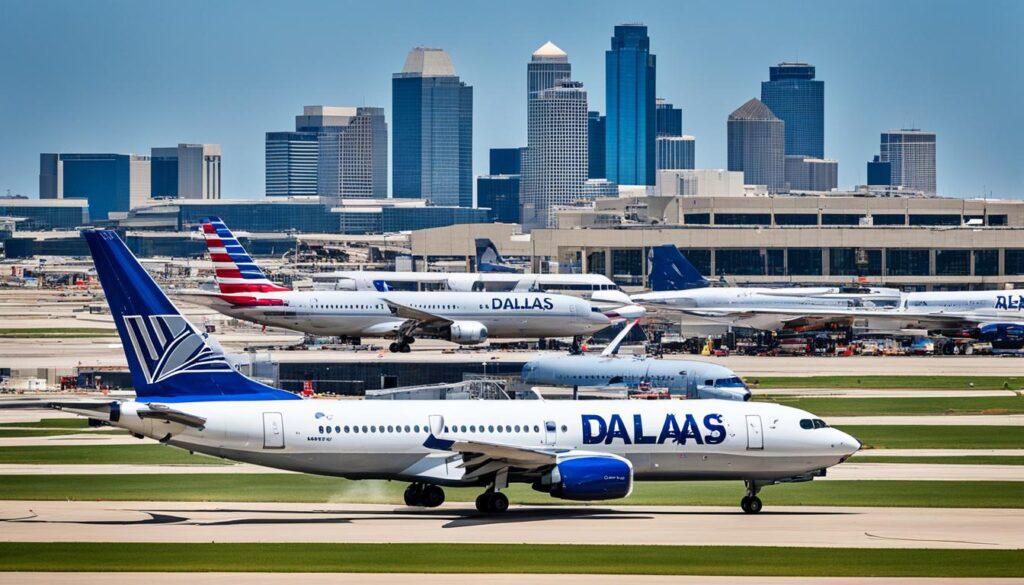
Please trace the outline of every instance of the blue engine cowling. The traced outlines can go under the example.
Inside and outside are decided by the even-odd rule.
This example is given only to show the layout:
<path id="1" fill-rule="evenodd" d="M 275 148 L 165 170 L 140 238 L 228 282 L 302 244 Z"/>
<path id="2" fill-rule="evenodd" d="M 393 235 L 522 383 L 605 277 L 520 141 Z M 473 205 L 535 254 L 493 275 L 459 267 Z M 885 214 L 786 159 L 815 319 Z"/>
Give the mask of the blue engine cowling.
<path id="1" fill-rule="evenodd" d="M 550 493 L 553 497 L 580 501 L 613 499 L 626 497 L 631 493 L 633 480 L 633 467 L 627 459 L 611 455 L 595 454 L 586 456 L 580 456 L 561 460 L 549 471 L 542 476 L 532 487 L 536 490 Z"/>

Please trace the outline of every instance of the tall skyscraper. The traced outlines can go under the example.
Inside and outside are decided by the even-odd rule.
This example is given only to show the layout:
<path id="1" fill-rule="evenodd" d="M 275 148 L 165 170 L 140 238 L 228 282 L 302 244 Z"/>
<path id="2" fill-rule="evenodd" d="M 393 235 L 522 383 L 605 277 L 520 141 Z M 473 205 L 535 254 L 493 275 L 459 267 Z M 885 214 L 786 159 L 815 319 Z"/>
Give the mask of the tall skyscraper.
<path id="1" fill-rule="evenodd" d="M 63 199 L 79 198 L 88 200 L 90 219 L 108 219 L 111 212 L 125 212 L 142 205 L 149 199 L 151 191 L 151 170 L 149 157 L 131 154 L 41 153 L 40 158 L 40 174 L 39 179 L 41 199 Z"/>
<path id="2" fill-rule="evenodd" d="M 610 50 L 606 51 L 606 177 L 619 185 L 654 185 L 656 181 L 656 115 L 655 111 L 656 81 L 656 60 L 650 49 L 646 26 L 639 24 L 623 24 L 615 27 Z"/>
<path id="3" fill-rule="evenodd" d="M 728 171 L 743 171 L 745 184 L 765 185 L 770 192 L 781 192 L 785 187 L 784 142 L 784 124 L 767 106 L 754 97 L 728 116 L 727 127 Z"/>
<path id="4" fill-rule="evenodd" d="M 176 198 L 209 200 L 221 198 L 221 147 L 216 144 L 180 144 L 175 147 L 156 147 L 151 149 L 151 196 L 155 198 L 171 197 Z"/>
<path id="5" fill-rule="evenodd" d="M 319 145 L 317 132 L 267 132 L 265 140 L 265 190 L 267 196 L 312 196 L 317 194 L 318 182 L 317 172 Z"/>
<path id="6" fill-rule="evenodd" d="M 891 171 L 890 185 L 907 189 L 920 191 L 927 195 L 937 195 L 936 176 L 936 134 L 915 129 L 901 129 L 881 133 L 880 161 L 890 163 Z"/>
<path id="7" fill-rule="evenodd" d="M 312 196 L 318 194 L 319 136 L 333 128 L 348 125 L 348 108 L 317 105 L 303 107 L 303 114 L 295 116 L 295 132 L 267 132 L 265 140 L 265 188 L 267 196 Z"/>
<path id="8" fill-rule="evenodd" d="M 588 179 L 601 179 L 606 178 L 605 156 L 606 148 L 606 117 L 595 111 L 590 111 L 588 114 Z"/>
<path id="9" fill-rule="evenodd" d="M 520 194 L 521 160 L 526 148 L 490 148 L 489 158 L 490 162 L 489 175 L 477 177 L 477 207 L 489 209 L 488 220 L 506 223 L 518 223 L 520 211 Z"/>
<path id="10" fill-rule="evenodd" d="M 540 91 L 554 87 L 557 81 L 571 79 L 571 65 L 568 60 L 568 55 L 552 42 L 548 41 L 534 52 L 530 61 L 527 66 L 527 72 L 528 100 Z"/>
<path id="11" fill-rule="evenodd" d="M 588 173 L 587 130 L 588 122 L 587 95 L 582 83 L 562 79 L 554 87 L 540 92 L 528 102 L 528 144 L 523 165 L 520 202 L 522 206 L 521 221 L 525 229 L 554 226 L 553 206 L 569 204 L 583 196 L 583 189 Z"/>
<path id="12" fill-rule="evenodd" d="M 344 122 L 326 127 L 318 136 L 318 193 L 323 197 L 354 198 L 387 198 L 387 128 L 383 108 L 369 107 L 333 108 Z"/>
<path id="13" fill-rule="evenodd" d="M 815 79 L 815 67 L 806 63 L 784 62 L 770 68 L 768 81 L 762 82 L 761 100 L 785 125 L 785 154 L 790 155 L 803 155 L 818 158 L 824 158 L 824 82 Z"/>
<path id="14" fill-rule="evenodd" d="M 663 98 L 656 98 L 656 136 L 682 136 L 682 113 L 681 109 L 675 107 Z"/>
<path id="15" fill-rule="evenodd" d="M 393 146 L 393 196 L 397 198 L 416 198 L 427 199 L 438 205 L 471 207 L 473 202 L 472 185 L 472 125 L 473 97 L 472 88 L 458 78 L 448 54 L 441 49 L 417 47 L 410 51 L 402 72 L 394 74 L 392 84 Z"/>
<path id="16" fill-rule="evenodd" d="M 688 136 L 659 136 L 656 141 L 657 149 L 657 170 L 682 169 L 695 169 L 695 137 Z"/>

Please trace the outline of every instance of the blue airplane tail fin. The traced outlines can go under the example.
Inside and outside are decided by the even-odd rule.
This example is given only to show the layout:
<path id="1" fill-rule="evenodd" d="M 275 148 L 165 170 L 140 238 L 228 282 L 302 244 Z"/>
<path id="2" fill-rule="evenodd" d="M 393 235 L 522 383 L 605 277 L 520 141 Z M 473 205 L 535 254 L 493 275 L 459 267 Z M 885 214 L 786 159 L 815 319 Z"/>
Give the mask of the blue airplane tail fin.
<path id="1" fill-rule="evenodd" d="M 108 230 L 88 230 L 81 233 L 87 242 L 114 321 L 121 339 L 138 399 L 147 402 L 299 399 L 296 395 L 261 384 L 244 376 L 232 368 L 221 351 L 208 344 L 205 337 L 176 308 L 116 234 Z"/>
<path id="2" fill-rule="evenodd" d="M 672 243 L 650 248 L 650 269 L 649 278 L 652 291 L 662 291 L 683 290 L 706 287 L 710 284 Z"/>
<path id="3" fill-rule="evenodd" d="M 507 265 L 494 244 L 489 238 L 479 238 L 475 240 L 476 248 L 476 264 L 478 272 L 519 272 L 514 267 Z"/>

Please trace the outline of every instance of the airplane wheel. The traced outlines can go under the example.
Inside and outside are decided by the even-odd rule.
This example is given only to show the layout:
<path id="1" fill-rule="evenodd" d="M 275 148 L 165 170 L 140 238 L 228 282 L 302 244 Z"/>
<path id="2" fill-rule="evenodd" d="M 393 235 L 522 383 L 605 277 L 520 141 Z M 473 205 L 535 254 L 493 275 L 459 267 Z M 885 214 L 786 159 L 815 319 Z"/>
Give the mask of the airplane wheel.
<path id="1" fill-rule="evenodd" d="M 418 484 L 410 484 L 406 489 L 404 493 L 404 501 L 407 506 L 414 507 L 418 507 L 423 505 L 422 500 L 422 491 Z"/>
<path id="2" fill-rule="evenodd" d="M 398 351 L 402 353 L 408 353 L 412 350 L 411 349 L 408 343 L 401 343 L 400 345 L 399 343 Z"/>
<path id="3" fill-rule="evenodd" d="M 486 492 L 479 495 L 476 499 L 475 504 L 478 511 L 482 513 L 486 513 L 490 511 L 490 494 Z"/>
<path id="4" fill-rule="evenodd" d="M 741 509 L 747 513 L 757 513 L 761 511 L 763 507 L 763 504 L 759 497 L 755 496 L 750 496 L 742 498 L 741 502 Z"/>
<path id="5" fill-rule="evenodd" d="M 391 343 L 389 347 L 389 351 L 392 353 L 398 353 L 400 349 L 400 347 L 398 343 L 394 342 L 392 343 Z"/>
<path id="6" fill-rule="evenodd" d="M 500 492 L 495 492 L 490 499 L 490 505 L 491 511 L 498 513 L 503 513 L 509 508 L 509 502 L 507 496 Z"/>
<path id="7" fill-rule="evenodd" d="M 445 500 L 445 495 L 443 489 L 437 486 L 429 486 L 424 489 L 423 494 L 423 501 L 422 505 L 429 508 L 439 507 Z"/>

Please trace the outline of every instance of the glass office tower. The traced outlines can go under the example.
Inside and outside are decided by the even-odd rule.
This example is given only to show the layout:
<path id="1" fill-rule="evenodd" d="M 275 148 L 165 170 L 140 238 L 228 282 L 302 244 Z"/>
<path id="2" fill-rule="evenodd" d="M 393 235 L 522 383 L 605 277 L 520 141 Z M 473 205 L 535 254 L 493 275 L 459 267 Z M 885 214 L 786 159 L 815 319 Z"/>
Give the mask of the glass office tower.
<path id="1" fill-rule="evenodd" d="M 383 108 L 369 107 L 337 108 L 346 112 L 346 123 L 328 127 L 319 135 L 318 176 L 318 194 L 324 197 L 351 198 L 387 198 L 387 128 Z"/>
<path id="2" fill-rule="evenodd" d="M 534 52 L 527 66 L 528 88 L 528 100 L 540 91 L 554 87 L 557 81 L 571 79 L 571 65 L 568 60 L 567 54 L 553 43 L 549 41 Z"/>
<path id="3" fill-rule="evenodd" d="M 619 185 L 654 185 L 656 172 L 656 114 L 655 110 L 656 60 L 650 49 L 646 26 L 639 24 L 624 24 L 615 27 L 610 50 L 606 51 L 606 177 Z"/>
<path id="4" fill-rule="evenodd" d="M 588 179 L 602 179 L 606 178 L 605 144 L 606 140 L 606 117 L 595 111 L 588 111 Z"/>
<path id="5" fill-rule="evenodd" d="M 669 103 L 663 98 L 656 98 L 656 136 L 682 136 L 682 112 L 680 108 L 675 108 L 673 104 Z"/>
<path id="6" fill-rule="evenodd" d="M 824 157 L 824 82 L 815 79 L 815 67 L 805 63 L 784 62 L 770 68 L 770 80 L 762 82 L 761 100 L 785 125 L 785 154 L 790 155 L 801 155 L 819 158 Z"/>
<path id="7" fill-rule="evenodd" d="M 927 195 L 937 194 L 936 177 L 936 134 L 915 129 L 901 129 L 881 133 L 880 150 L 880 161 L 890 163 L 891 177 L 889 185 L 920 191 Z"/>
<path id="8" fill-rule="evenodd" d="M 728 170 L 744 172 L 744 184 L 767 186 L 769 192 L 781 192 L 785 188 L 784 123 L 764 104 L 755 98 L 750 100 L 729 115 L 727 125 Z"/>
<path id="9" fill-rule="evenodd" d="M 392 149 L 393 197 L 398 198 L 418 198 L 428 200 L 437 205 L 471 207 L 473 203 L 472 182 L 472 122 L 473 100 L 472 88 L 458 78 L 448 54 L 441 49 L 417 47 L 409 53 L 402 72 L 393 75 L 392 88 L 393 142 Z"/>

